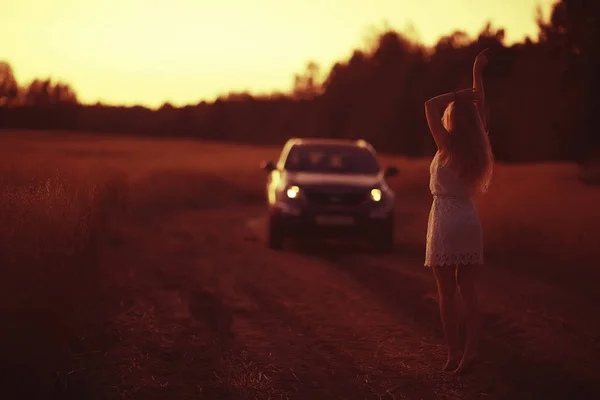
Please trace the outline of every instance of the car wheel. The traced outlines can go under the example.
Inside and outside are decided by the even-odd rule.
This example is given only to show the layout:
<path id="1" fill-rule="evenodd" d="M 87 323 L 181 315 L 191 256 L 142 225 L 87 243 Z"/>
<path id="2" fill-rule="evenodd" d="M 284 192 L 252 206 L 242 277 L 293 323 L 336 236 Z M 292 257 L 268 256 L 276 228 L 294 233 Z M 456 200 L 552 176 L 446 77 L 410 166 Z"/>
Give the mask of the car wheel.
<path id="1" fill-rule="evenodd" d="M 273 249 L 278 250 L 283 248 L 284 240 L 284 235 L 281 226 L 278 222 L 275 217 L 271 216 L 269 219 L 267 230 L 267 243 L 269 248 Z"/>

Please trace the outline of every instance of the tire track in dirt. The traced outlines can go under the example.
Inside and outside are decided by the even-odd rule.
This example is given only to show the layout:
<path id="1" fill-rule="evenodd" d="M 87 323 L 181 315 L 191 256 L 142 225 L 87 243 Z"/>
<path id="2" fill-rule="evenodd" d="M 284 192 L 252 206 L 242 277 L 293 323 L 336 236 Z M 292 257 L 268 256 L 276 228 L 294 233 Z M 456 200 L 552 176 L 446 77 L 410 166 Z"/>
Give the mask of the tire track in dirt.
<path id="1" fill-rule="evenodd" d="M 346 326 L 340 326 L 338 321 L 330 319 L 328 323 L 310 315 L 301 315 L 291 307 L 286 306 L 286 302 L 276 298 L 257 287 L 247 287 L 246 291 L 260 306 L 261 314 L 254 323 L 265 325 L 270 336 L 263 338 L 271 343 L 280 355 L 280 362 L 293 368 L 300 381 L 311 382 L 315 389 L 297 393 L 300 398 L 347 398 L 351 388 L 353 399 L 390 398 L 415 398 L 432 399 L 440 397 L 432 390 L 430 382 L 406 370 L 399 364 L 395 365 L 383 356 L 377 354 L 377 349 L 372 338 L 364 337 Z M 286 346 L 277 345 L 277 340 L 289 342 Z"/>
<path id="2" fill-rule="evenodd" d="M 219 294 L 191 279 L 196 271 L 193 264 L 187 261 L 197 259 L 197 251 L 188 247 L 194 243 L 193 237 L 166 224 L 159 226 L 152 224 L 139 227 L 129 239 L 129 251 L 119 259 L 129 279 L 130 297 L 124 312 L 112 321 L 113 328 L 120 336 L 119 343 L 106 350 L 111 357 L 121 359 L 120 363 L 112 367 L 113 381 L 119 382 L 114 387 L 118 398 L 236 399 L 228 388 L 223 386 L 218 375 L 223 369 L 223 356 L 231 350 L 234 341 L 231 332 L 231 310 Z"/>
<path id="3" fill-rule="evenodd" d="M 257 303 L 261 313 L 248 323 L 260 328 L 264 335 L 262 339 L 266 342 L 261 346 L 263 351 L 268 350 L 270 358 L 277 360 L 277 364 L 288 368 L 298 383 L 294 382 L 292 388 L 298 398 L 332 399 L 343 398 L 342 394 L 351 389 L 357 399 L 366 399 L 370 394 L 366 387 L 366 382 L 361 382 L 362 369 L 356 365 L 354 360 L 343 355 L 326 337 L 322 337 L 318 332 L 318 327 L 307 326 L 301 318 L 288 310 L 285 305 L 254 286 L 247 286 L 244 291 Z M 281 382 L 283 389 L 287 389 L 285 382 Z"/>

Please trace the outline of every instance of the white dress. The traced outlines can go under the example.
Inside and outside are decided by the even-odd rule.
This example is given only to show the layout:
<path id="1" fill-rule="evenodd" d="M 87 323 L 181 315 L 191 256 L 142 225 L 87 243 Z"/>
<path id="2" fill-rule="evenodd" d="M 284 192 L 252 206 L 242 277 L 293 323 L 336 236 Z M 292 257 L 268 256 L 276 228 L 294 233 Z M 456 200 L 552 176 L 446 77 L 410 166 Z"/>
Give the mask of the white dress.
<path id="1" fill-rule="evenodd" d="M 427 233 L 426 252 L 424 265 L 429 267 L 446 265 L 453 266 L 469 264 L 484 264 L 482 230 L 478 214 L 468 189 L 461 181 L 451 167 L 439 163 L 439 153 L 435 154 L 430 166 L 430 190 L 433 196 L 433 202 L 429 216 Z"/>

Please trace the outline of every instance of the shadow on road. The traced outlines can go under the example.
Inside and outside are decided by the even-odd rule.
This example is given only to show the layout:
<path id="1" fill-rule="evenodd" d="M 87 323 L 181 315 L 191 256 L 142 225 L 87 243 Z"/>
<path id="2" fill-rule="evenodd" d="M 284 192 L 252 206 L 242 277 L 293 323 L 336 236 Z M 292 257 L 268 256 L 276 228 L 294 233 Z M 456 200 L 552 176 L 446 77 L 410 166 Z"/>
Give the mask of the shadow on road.
<path id="1" fill-rule="evenodd" d="M 273 343 L 273 349 L 285 358 L 283 365 L 295 365 L 301 368 L 296 370 L 298 380 L 305 383 L 301 387 L 305 392 L 296 393 L 302 398 L 348 398 L 344 395 L 351 393 L 353 398 L 384 398 L 383 395 L 418 393 L 421 398 L 436 398 L 429 383 L 402 370 L 399 365 L 394 368 L 380 364 L 373 365 L 374 359 L 369 363 L 361 362 L 350 355 L 345 349 L 354 347 L 349 341 L 361 339 L 350 339 L 345 331 L 336 330 L 334 326 L 324 326 L 309 316 L 305 316 L 287 307 L 280 301 L 255 286 L 248 286 L 243 289 L 259 306 L 263 323 L 267 323 L 273 334 L 267 340 L 290 338 L 290 344 Z"/>

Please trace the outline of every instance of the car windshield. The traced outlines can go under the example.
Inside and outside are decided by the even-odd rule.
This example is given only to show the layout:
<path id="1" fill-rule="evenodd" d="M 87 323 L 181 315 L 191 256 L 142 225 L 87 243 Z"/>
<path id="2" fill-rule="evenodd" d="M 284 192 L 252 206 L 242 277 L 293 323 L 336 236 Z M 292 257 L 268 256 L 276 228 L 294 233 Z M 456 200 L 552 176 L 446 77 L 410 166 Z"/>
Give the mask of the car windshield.
<path id="1" fill-rule="evenodd" d="M 297 172 L 335 173 L 342 174 L 365 174 L 367 175 L 376 174 L 380 171 L 380 167 L 374 154 L 366 148 L 350 145 L 328 144 L 302 144 L 293 146 L 290 150 L 285 163 L 285 169 L 290 171 Z"/>

